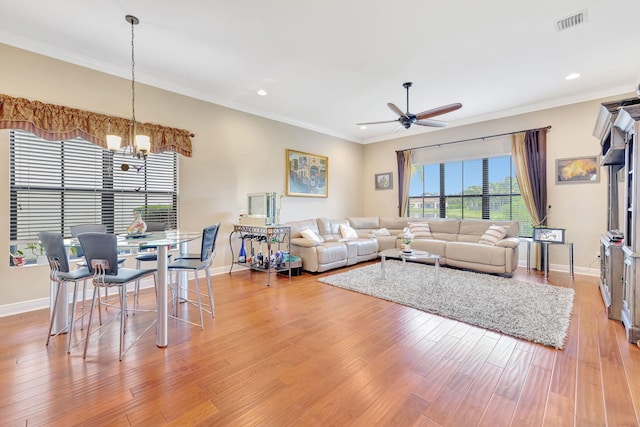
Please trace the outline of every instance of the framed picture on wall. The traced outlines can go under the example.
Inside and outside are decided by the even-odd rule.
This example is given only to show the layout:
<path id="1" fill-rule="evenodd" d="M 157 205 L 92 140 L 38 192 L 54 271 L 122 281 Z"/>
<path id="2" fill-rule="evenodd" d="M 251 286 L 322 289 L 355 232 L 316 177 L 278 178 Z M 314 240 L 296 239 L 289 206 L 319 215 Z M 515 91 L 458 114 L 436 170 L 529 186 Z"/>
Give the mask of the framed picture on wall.
<path id="1" fill-rule="evenodd" d="M 533 228 L 533 241 L 536 242 L 564 243 L 565 239 L 565 229 L 557 228 Z"/>
<path id="2" fill-rule="evenodd" d="M 588 156 L 586 157 L 582 157 L 559 159 L 556 160 L 556 184 L 589 183 L 594 183 L 599 182 L 599 173 L 598 156 Z"/>
<path id="3" fill-rule="evenodd" d="M 392 172 L 385 173 L 375 174 L 375 190 L 392 190 L 393 186 Z"/>
<path id="4" fill-rule="evenodd" d="M 286 196 L 312 197 L 328 197 L 328 157 L 286 149 Z"/>

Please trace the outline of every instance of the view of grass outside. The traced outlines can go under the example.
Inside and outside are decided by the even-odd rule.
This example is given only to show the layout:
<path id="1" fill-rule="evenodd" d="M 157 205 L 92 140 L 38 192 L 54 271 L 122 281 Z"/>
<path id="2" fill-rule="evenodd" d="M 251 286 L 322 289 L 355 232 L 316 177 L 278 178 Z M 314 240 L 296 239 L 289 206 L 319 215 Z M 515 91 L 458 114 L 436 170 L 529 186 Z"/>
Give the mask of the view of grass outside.
<path id="1" fill-rule="evenodd" d="M 436 164 L 412 165 L 412 172 L 408 217 L 437 218 L 515 220 L 519 222 L 521 236 L 531 237 L 532 233 L 532 223 L 519 189 L 515 175 L 515 171 L 510 155 L 492 158 Z"/>

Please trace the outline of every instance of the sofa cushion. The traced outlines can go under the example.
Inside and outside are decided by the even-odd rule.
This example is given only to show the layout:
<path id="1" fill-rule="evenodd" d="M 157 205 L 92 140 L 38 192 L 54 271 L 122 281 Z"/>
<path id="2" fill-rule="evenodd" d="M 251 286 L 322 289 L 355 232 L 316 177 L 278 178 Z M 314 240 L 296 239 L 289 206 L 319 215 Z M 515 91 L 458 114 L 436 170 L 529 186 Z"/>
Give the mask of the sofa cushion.
<path id="1" fill-rule="evenodd" d="M 448 264 L 455 265 L 449 261 L 456 260 L 476 264 L 482 264 L 496 266 L 504 266 L 506 261 L 505 248 L 496 246 L 483 245 L 481 249 L 477 243 L 459 242 L 447 242 L 445 250 L 445 255 Z"/>
<path id="2" fill-rule="evenodd" d="M 388 249 L 392 249 L 397 247 L 399 241 L 395 235 L 391 235 L 393 236 L 376 236 L 375 239 L 377 240 L 378 244 L 378 250 L 381 251 Z"/>
<path id="3" fill-rule="evenodd" d="M 390 236 L 392 236 L 391 235 L 390 231 L 386 228 L 381 228 L 377 230 L 372 230 L 371 235 L 376 236 L 374 237 Z"/>
<path id="4" fill-rule="evenodd" d="M 411 248 L 415 250 L 419 250 L 426 251 L 444 258 L 446 254 L 445 249 L 448 242 L 443 240 L 429 239 L 414 239 L 411 244 Z"/>
<path id="5" fill-rule="evenodd" d="M 320 236 L 322 236 L 327 240 L 338 240 L 342 237 L 340 233 L 340 225 L 350 226 L 348 220 L 344 219 L 339 219 L 317 218 L 317 224 Z"/>
<path id="6" fill-rule="evenodd" d="M 509 238 L 516 237 L 514 238 L 519 238 L 520 233 L 518 221 L 496 221 L 495 224 L 504 226 L 507 231 L 506 237 Z"/>
<path id="7" fill-rule="evenodd" d="M 339 228 L 340 234 L 342 238 L 349 239 L 357 239 L 358 235 L 356 231 L 352 227 L 342 224 L 340 224 Z"/>
<path id="8" fill-rule="evenodd" d="M 306 238 L 300 237 L 292 237 L 291 240 L 291 245 L 293 246 L 297 246 L 307 248 L 313 248 L 324 244 L 324 242 L 320 242 Z"/>
<path id="9" fill-rule="evenodd" d="M 433 219 L 428 221 L 431 233 L 435 239 L 450 241 L 456 241 L 459 233 L 460 226 L 461 220 L 457 219 Z"/>
<path id="10" fill-rule="evenodd" d="M 306 228 L 300 231 L 300 235 L 303 237 L 319 243 L 323 242 L 323 240 L 312 230 L 308 228 Z"/>
<path id="11" fill-rule="evenodd" d="M 433 237 L 430 230 L 428 222 L 410 222 L 409 225 L 409 230 L 411 234 L 413 234 L 415 239 L 422 238 L 428 238 L 432 239 Z"/>
<path id="12" fill-rule="evenodd" d="M 402 230 L 408 226 L 408 218 L 402 217 L 380 217 L 380 228 L 386 228 L 392 230 Z"/>
<path id="13" fill-rule="evenodd" d="M 493 224 L 489 227 L 480 239 L 479 242 L 481 244 L 495 246 L 498 242 L 504 238 L 507 232 L 506 228 L 502 226 Z"/>
<path id="14" fill-rule="evenodd" d="M 380 228 L 379 217 L 347 217 L 348 222 L 351 227 L 357 230 L 362 229 L 376 229 Z"/>
<path id="15" fill-rule="evenodd" d="M 318 228 L 317 221 L 314 219 L 308 219 L 306 220 L 302 220 L 287 222 L 286 226 L 287 225 L 291 227 L 291 238 L 297 238 L 301 237 L 300 231 L 301 231 L 307 228 L 313 231 L 318 235 L 320 235 Z"/>
<path id="16" fill-rule="evenodd" d="M 337 242 L 326 242 L 325 244 L 316 248 L 317 257 L 319 265 L 326 264 L 330 264 L 339 262 L 344 261 L 346 266 L 347 254 L 347 248 L 345 244 Z"/>
<path id="17" fill-rule="evenodd" d="M 356 240 L 352 240 L 344 242 L 348 249 L 348 253 L 349 257 L 361 257 L 371 255 L 377 255 L 378 251 L 378 243 L 376 239 L 360 239 Z"/>
<path id="18" fill-rule="evenodd" d="M 484 234 L 492 223 L 486 220 L 476 219 L 468 219 L 461 222 L 460 226 L 460 230 L 458 236 L 457 241 L 469 242 L 478 243 L 480 239 Z"/>

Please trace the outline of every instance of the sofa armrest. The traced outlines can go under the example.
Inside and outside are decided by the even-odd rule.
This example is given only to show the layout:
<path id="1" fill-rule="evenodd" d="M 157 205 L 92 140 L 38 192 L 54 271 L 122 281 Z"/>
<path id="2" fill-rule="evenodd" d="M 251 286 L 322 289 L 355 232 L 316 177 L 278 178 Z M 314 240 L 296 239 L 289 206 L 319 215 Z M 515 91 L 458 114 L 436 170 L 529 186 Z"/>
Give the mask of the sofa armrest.
<path id="1" fill-rule="evenodd" d="M 496 246 L 501 247 L 514 248 L 518 248 L 520 243 L 520 239 L 516 237 L 512 237 L 510 238 L 506 238 L 501 240 L 496 243 Z"/>
<path id="2" fill-rule="evenodd" d="M 312 239 L 297 237 L 299 238 L 291 238 L 291 242 L 290 240 L 291 245 L 294 245 L 302 247 L 314 247 L 322 245 L 324 243 L 311 240 Z"/>

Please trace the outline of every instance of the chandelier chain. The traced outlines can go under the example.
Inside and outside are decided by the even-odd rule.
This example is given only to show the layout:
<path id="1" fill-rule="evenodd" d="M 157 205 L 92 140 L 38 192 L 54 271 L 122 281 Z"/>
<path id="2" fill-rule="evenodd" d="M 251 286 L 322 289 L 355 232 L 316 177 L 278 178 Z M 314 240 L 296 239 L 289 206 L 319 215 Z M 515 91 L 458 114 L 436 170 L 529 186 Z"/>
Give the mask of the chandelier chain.
<path id="1" fill-rule="evenodd" d="M 132 82 L 131 80 L 132 86 L 131 85 L 132 93 L 132 135 L 135 139 L 136 129 L 135 103 L 135 55 L 134 51 L 135 47 L 134 40 L 134 26 L 137 22 L 133 19 L 129 22 L 131 22 L 131 70 Z"/>

